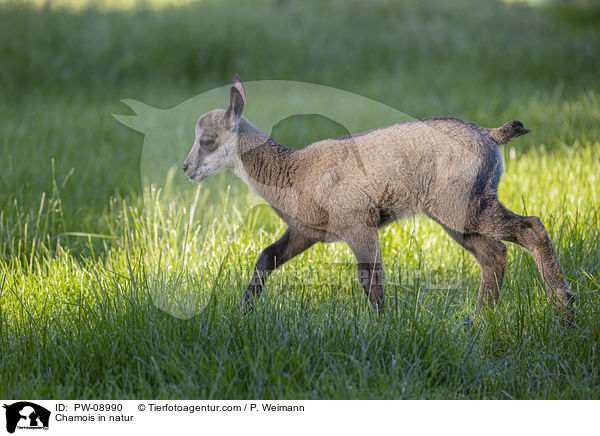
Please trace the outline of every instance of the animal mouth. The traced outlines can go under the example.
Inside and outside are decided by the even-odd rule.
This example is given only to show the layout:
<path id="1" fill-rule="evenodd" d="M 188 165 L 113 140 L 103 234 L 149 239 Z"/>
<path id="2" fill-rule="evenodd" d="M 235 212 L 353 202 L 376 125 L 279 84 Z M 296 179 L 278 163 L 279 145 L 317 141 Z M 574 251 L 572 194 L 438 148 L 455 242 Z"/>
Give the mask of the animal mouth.
<path id="1" fill-rule="evenodd" d="M 209 174 L 198 172 L 200 171 L 196 171 L 192 176 L 188 176 L 189 180 L 196 183 L 199 183 L 205 179 L 208 175 Z"/>

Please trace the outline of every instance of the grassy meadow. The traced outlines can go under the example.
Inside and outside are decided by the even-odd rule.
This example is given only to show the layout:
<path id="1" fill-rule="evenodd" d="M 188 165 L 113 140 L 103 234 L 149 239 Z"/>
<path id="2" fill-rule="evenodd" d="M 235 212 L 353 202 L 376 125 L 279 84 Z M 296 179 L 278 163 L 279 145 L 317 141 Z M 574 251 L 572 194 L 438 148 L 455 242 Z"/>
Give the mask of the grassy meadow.
<path id="1" fill-rule="evenodd" d="M 229 399 L 583 399 L 600 398 L 600 78 L 600 9 L 591 2 L 547 2 L 390 1 L 230 1 L 110 3 L 11 1 L 0 0 L 0 398 Z M 286 225 L 229 171 L 209 178 L 198 187 L 187 183 L 181 170 L 171 172 L 174 188 L 158 189 L 142 182 L 143 135 L 119 123 L 111 114 L 134 115 L 120 100 L 133 99 L 167 110 L 201 93 L 229 84 L 234 72 L 247 81 L 276 79 L 314 83 L 342 89 L 388 105 L 414 118 L 453 114 L 491 128 L 517 118 L 533 132 L 502 147 L 505 170 L 498 197 L 516 213 L 542 216 L 577 299 L 575 323 L 568 328 L 552 314 L 532 257 L 512 244 L 503 292 L 496 310 L 484 317 L 476 306 L 480 272 L 474 259 L 432 222 L 417 216 L 379 230 L 387 280 L 387 311 L 376 320 L 356 279 L 351 251 L 343 244 L 319 244 L 273 273 L 253 314 L 241 315 L 236 306 L 261 250 L 282 235 Z M 338 126 L 315 117 L 289 122 L 272 131 L 275 138 L 300 147 L 317 138 L 340 135 Z M 172 135 L 191 145 L 194 127 Z M 382 122 L 374 113 L 361 121 L 374 128 Z"/>

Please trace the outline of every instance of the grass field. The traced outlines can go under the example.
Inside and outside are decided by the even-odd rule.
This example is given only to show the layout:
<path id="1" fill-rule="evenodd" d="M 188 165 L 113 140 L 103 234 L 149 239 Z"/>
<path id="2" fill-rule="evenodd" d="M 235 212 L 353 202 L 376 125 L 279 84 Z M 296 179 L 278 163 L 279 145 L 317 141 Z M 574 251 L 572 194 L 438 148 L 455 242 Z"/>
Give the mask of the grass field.
<path id="1" fill-rule="evenodd" d="M 269 398 L 318 399 L 377 398 L 600 398 L 600 206 L 598 190 L 600 161 L 600 9 L 590 3 L 551 2 L 540 6 L 497 2 L 401 2 L 377 0 L 364 7 L 360 2 L 226 1 L 168 4 L 155 0 L 144 7 L 94 8 L 68 2 L 56 8 L 35 3 L 0 2 L 0 398 Z M 356 279 L 350 251 L 344 244 L 317 245 L 273 274 L 255 311 L 246 317 L 238 312 L 237 303 L 261 249 L 278 238 L 286 226 L 229 172 L 210 178 L 198 188 L 188 184 L 179 192 L 158 192 L 140 182 L 143 136 L 117 122 L 111 114 L 132 114 L 119 100 L 131 97 L 165 110 L 214 87 L 227 85 L 235 72 L 248 81 L 270 79 L 306 81 L 342 89 L 377 100 L 415 117 L 454 115 L 491 127 L 518 118 L 533 132 L 502 147 L 506 167 L 498 197 L 517 213 L 540 215 L 554 242 L 568 280 L 577 295 L 575 325 L 566 328 L 552 313 L 531 257 L 517 247 L 509 246 L 509 264 L 499 307 L 486 317 L 475 307 L 480 275 L 476 262 L 433 223 L 419 217 L 390 225 L 380 231 L 387 281 L 387 312 L 376 320 Z M 292 123 L 281 134 L 305 144 L 314 132 Z M 366 117 L 365 124 L 377 126 L 380 120 Z"/>

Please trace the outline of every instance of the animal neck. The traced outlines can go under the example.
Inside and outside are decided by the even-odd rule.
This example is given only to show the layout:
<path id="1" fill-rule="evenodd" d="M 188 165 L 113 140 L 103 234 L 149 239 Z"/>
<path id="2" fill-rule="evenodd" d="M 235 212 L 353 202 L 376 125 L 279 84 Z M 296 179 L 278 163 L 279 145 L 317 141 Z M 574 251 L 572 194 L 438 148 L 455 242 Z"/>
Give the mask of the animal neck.
<path id="1" fill-rule="evenodd" d="M 242 118 L 238 132 L 238 162 L 235 169 L 237 175 L 243 179 L 247 185 L 274 206 L 281 202 L 281 197 L 285 195 L 285 191 L 293 186 L 297 169 L 295 162 L 295 158 L 297 151 L 283 146 L 264 134 L 248 121 Z"/>

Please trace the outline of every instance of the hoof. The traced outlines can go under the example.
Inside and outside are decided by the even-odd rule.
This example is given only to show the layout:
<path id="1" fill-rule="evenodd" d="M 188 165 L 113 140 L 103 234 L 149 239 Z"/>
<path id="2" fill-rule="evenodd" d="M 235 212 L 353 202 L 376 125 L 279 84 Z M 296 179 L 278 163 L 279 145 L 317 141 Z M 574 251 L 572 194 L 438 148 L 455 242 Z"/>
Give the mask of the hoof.
<path id="1" fill-rule="evenodd" d="M 238 304 L 238 309 L 242 314 L 246 314 L 250 313 L 254 310 L 253 303 L 251 297 L 250 297 L 245 294 L 242 298 Z"/>

